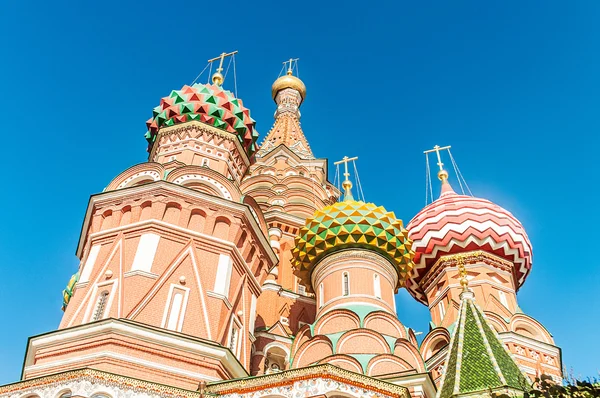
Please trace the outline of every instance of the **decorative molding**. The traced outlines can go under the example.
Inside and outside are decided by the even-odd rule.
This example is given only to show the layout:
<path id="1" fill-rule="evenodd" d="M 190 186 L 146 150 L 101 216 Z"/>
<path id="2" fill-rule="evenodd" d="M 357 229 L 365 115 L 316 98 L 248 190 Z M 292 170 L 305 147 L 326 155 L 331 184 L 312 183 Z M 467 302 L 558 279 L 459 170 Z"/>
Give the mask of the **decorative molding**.
<path id="1" fill-rule="evenodd" d="M 89 369 L 79 369 L 19 382 L 0 387 L 0 398 L 19 398 L 30 395 L 36 395 L 42 398 L 55 398 L 63 391 L 70 390 L 73 397 L 90 397 L 95 394 L 102 393 L 107 394 L 113 398 L 128 398 L 134 396 L 138 398 L 201 398 L 200 393 L 160 384 L 145 381 L 101 371 Z"/>
<path id="2" fill-rule="evenodd" d="M 213 383 L 207 387 L 206 392 L 220 395 L 223 398 L 257 398 L 274 394 L 289 398 L 313 396 L 335 391 L 345 393 L 353 397 L 369 398 L 388 397 L 394 397 L 411 398 L 407 388 L 339 368 L 329 364 L 324 364 L 303 368 L 290 370 L 253 378 Z"/>
<path id="3" fill-rule="evenodd" d="M 140 270 L 133 270 L 123 273 L 124 277 L 136 276 L 137 275 L 145 277 L 152 279 L 156 279 L 160 276 L 157 274 Z"/>
<path id="4" fill-rule="evenodd" d="M 206 292 L 207 296 L 222 300 L 229 310 L 230 309 L 232 308 L 232 305 L 226 296 L 220 294 L 212 291 L 208 291 L 208 289 Z"/>

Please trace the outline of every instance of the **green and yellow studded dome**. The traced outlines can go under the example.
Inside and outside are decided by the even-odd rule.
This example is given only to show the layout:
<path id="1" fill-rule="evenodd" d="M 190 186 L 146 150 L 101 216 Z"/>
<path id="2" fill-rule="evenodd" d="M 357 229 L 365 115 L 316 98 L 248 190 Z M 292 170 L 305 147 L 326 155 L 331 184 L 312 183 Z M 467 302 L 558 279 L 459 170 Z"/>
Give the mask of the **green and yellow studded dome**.
<path id="1" fill-rule="evenodd" d="M 305 284 L 310 285 L 310 273 L 319 260 L 332 252 L 348 248 L 360 248 L 374 251 L 382 255 L 394 265 L 398 272 L 400 286 L 404 283 L 413 267 L 413 259 L 412 242 L 408 237 L 408 232 L 403 226 L 402 221 L 396 218 L 393 212 L 388 212 L 385 208 L 361 201 L 345 200 L 326 207 L 316 212 L 301 229 L 295 240 L 295 247 L 292 252 L 295 274 L 304 280 Z"/>

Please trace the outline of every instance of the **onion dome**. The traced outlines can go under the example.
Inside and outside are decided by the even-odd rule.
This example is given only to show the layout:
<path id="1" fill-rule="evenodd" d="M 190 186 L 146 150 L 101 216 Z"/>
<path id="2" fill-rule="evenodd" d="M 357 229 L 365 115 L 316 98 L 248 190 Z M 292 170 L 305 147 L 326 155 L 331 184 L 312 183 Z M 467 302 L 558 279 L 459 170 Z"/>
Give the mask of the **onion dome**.
<path id="1" fill-rule="evenodd" d="M 521 286 L 529 273 L 532 265 L 532 248 L 528 237 L 521 223 L 510 212 L 487 200 L 455 193 L 447 181 L 447 174 L 439 174 L 442 181 L 442 194 L 438 199 L 421 210 L 407 225 L 415 254 L 415 268 L 407 285 L 409 292 L 421 302 L 426 303 L 425 295 L 419 284 L 422 279 L 441 256 L 477 250 L 482 250 L 514 263 L 514 274 L 516 278 L 517 289 Z"/>
<path id="2" fill-rule="evenodd" d="M 242 146 L 248 155 L 252 156 L 256 149 L 256 142 L 258 134 L 255 128 L 255 121 L 251 118 L 249 109 L 243 106 L 242 100 L 237 98 L 230 92 L 217 85 L 203 84 L 196 83 L 192 86 L 185 85 L 181 90 L 173 90 L 169 96 L 162 98 L 159 105 L 153 109 L 153 116 L 146 122 L 148 129 L 146 138 L 151 148 L 156 139 L 159 128 L 173 126 L 177 124 L 195 120 L 236 135 Z"/>
<path id="3" fill-rule="evenodd" d="M 63 294 L 63 302 L 62 309 L 64 312 L 69 303 L 71 298 L 73 295 L 75 291 L 75 286 L 79 280 L 80 276 L 79 272 L 75 273 L 77 274 L 72 275 L 66 287 L 63 291 L 62 296 Z"/>
<path id="4" fill-rule="evenodd" d="M 304 101 L 306 93 L 306 88 L 303 82 L 298 78 L 292 75 L 292 71 L 288 70 L 287 74 L 278 78 L 272 85 L 272 96 L 274 100 L 278 92 L 285 89 L 290 88 L 295 90 L 299 92 Z"/>
<path id="5" fill-rule="evenodd" d="M 414 254 L 411 248 L 412 244 L 401 220 L 397 219 L 393 212 L 389 212 L 381 206 L 354 200 L 347 196 L 345 200 L 326 207 L 316 212 L 311 218 L 307 219 L 305 226 L 301 228 L 295 240 L 295 247 L 292 252 L 295 274 L 303 280 L 310 287 L 310 274 L 318 261 L 327 255 L 336 251 L 348 248 L 356 248 L 372 250 L 382 255 L 394 265 L 399 275 L 399 287 L 404 283 L 413 266 L 412 261 Z"/>

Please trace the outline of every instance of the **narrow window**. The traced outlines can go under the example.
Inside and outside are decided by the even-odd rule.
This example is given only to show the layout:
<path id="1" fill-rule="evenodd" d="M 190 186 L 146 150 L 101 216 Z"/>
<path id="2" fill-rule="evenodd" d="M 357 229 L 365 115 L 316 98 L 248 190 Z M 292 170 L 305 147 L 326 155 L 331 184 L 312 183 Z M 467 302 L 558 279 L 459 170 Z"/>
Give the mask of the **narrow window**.
<path id="1" fill-rule="evenodd" d="M 444 320 L 443 319 L 445 315 L 445 305 L 442 299 L 439 304 L 440 320 Z"/>
<path id="2" fill-rule="evenodd" d="M 189 289 L 175 284 L 171 284 L 163 315 L 161 326 L 164 328 L 181 332 L 183 325 L 187 304 L 188 303 Z"/>
<path id="3" fill-rule="evenodd" d="M 241 324 L 240 326 L 235 318 L 232 321 L 230 333 L 229 340 L 228 348 L 231 350 L 234 355 L 239 357 L 240 341 L 240 334 Z"/>
<path id="4" fill-rule="evenodd" d="M 324 303 L 324 286 L 322 282 L 319 286 L 319 308 L 323 307 Z"/>
<path id="5" fill-rule="evenodd" d="M 103 319 L 107 301 L 109 295 L 109 291 L 103 291 L 98 297 L 98 298 L 95 309 L 91 320 L 92 322 L 98 320 Z"/>
<path id="6" fill-rule="evenodd" d="M 502 291 L 501 291 L 498 292 L 500 301 L 508 310 L 508 304 L 506 294 Z"/>
<path id="7" fill-rule="evenodd" d="M 381 288 L 379 276 L 378 274 L 374 274 L 373 278 L 374 288 L 374 294 L 376 298 L 381 299 Z"/>
<path id="8" fill-rule="evenodd" d="M 219 263 L 218 261 L 217 271 L 214 288 L 213 292 L 228 297 L 232 268 L 232 262 L 231 258 L 227 255 L 221 254 L 219 257 Z"/>
<path id="9" fill-rule="evenodd" d="M 253 294 L 252 293 L 251 300 L 250 311 L 249 328 L 249 332 L 253 334 L 254 334 L 255 325 L 256 317 L 256 312 L 257 298 L 258 297 Z"/>
<path id="10" fill-rule="evenodd" d="M 180 315 L 183 299 L 183 294 L 179 293 L 176 293 L 173 298 L 170 314 L 169 312 L 169 318 L 167 324 L 167 329 L 172 330 L 177 330 L 178 321 L 180 317 Z"/>
<path id="11" fill-rule="evenodd" d="M 343 294 L 344 296 L 348 296 L 349 294 L 349 276 L 347 272 L 344 272 L 343 275 Z"/>

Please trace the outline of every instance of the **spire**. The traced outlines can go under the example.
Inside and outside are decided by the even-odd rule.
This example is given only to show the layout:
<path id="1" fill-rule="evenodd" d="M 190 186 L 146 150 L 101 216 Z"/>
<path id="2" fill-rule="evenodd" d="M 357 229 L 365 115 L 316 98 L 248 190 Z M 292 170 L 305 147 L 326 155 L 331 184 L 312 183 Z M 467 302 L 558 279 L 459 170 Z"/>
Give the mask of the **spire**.
<path id="1" fill-rule="evenodd" d="M 458 316 L 458 323 L 454 330 L 446 360 L 446 370 L 436 398 L 443 398 L 456 397 L 498 391 L 509 393 L 520 394 L 528 390 L 531 384 L 521 371 L 478 306 L 476 305 L 473 292 L 469 289 L 467 275 L 463 256 L 457 259 L 460 276 L 460 281 L 463 291 L 460 296 L 461 301 Z"/>
<path id="2" fill-rule="evenodd" d="M 346 155 L 342 160 L 335 162 L 334 161 L 334 165 L 344 164 L 345 171 L 343 175 L 344 175 L 345 179 L 342 184 L 344 190 L 344 194 L 343 201 L 354 201 L 352 193 L 352 188 L 353 184 L 349 179 L 348 163 L 351 161 L 354 161 L 358 159 L 358 157 L 348 158 Z"/>
<path id="3" fill-rule="evenodd" d="M 291 59 L 288 61 L 284 62 L 284 69 L 287 65 L 287 71 L 285 75 L 278 78 L 274 83 L 272 87 L 272 96 L 277 105 L 277 109 L 275 113 L 275 121 L 273 126 L 265 138 L 258 153 L 259 156 L 264 156 L 272 150 L 280 145 L 285 145 L 303 159 L 315 159 L 300 125 L 300 113 L 299 109 L 306 95 L 306 88 L 304 84 L 298 77 L 293 75 L 294 65 L 297 72 L 297 63 L 298 59 Z"/>

